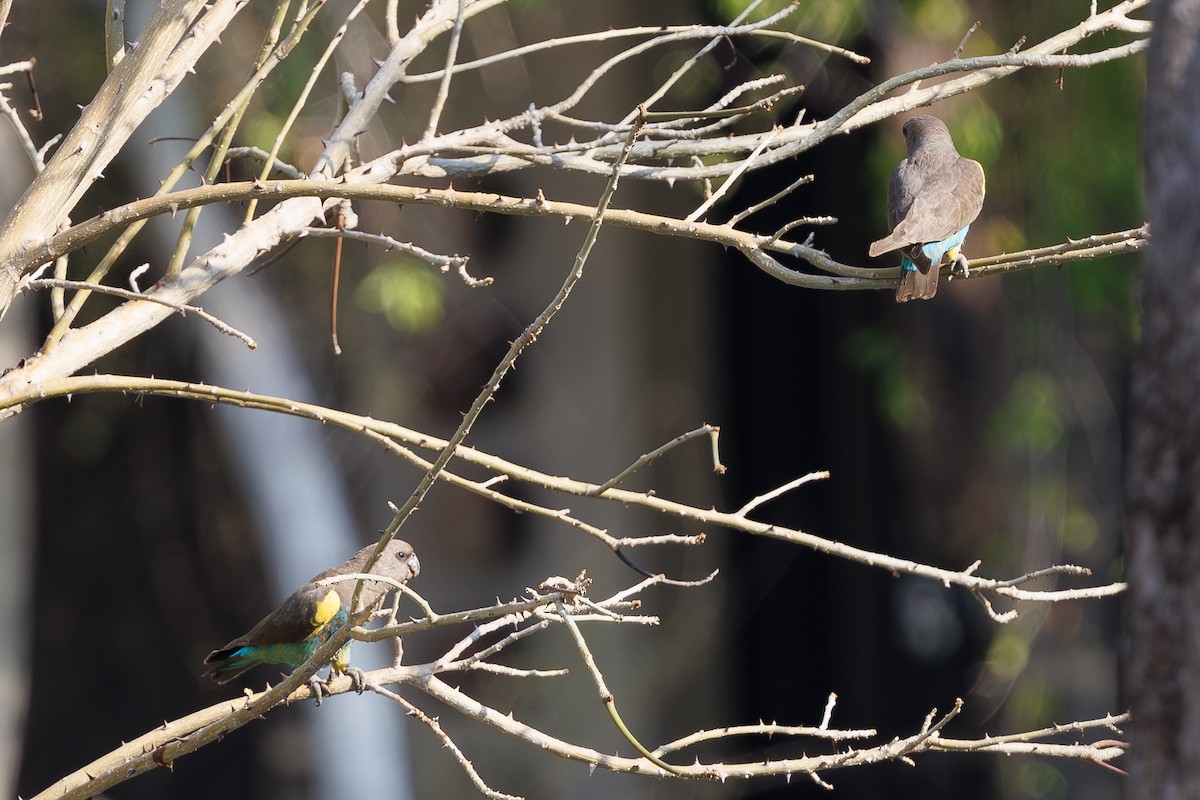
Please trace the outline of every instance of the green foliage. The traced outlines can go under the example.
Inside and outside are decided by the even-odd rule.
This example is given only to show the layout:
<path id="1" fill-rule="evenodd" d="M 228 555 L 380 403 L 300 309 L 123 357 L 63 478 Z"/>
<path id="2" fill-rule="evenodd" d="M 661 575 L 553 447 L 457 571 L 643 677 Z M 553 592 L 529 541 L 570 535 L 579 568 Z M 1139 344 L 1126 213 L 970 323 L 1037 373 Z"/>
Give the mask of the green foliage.
<path id="1" fill-rule="evenodd" d="M 1061 381 L 1055 376 L 1034 367 L 1021 372 L 1014 381 L 1005 402 L 992 420 L 990 437 L 1000 448 L 1018 451 L 1028 451 L 1036 457 L 1044 457 L 1061 441 L 1065 433 L 1064 410 Z"/>
<path id="2" fill-rule="evenodd" d="M 962 0 L 911 0 L 903 5 L 905 10 L 915 29 L 920 31 L 923 36 L 934 38 L 948 38 L 960 37 L 972 23 L 971 11 Z"/>
<path id="3" fill-rule="evenodd" d="M 415 260 L 404 259 L 381 263 L 372 269 L 359 285 L 356 298 L 363 309 L 372 313 L 383 313 L 392 327 L 400 332 L 420 333 L 431 329 L 441 322 L 444 315 L 444 282 L 428 266 Z"/>
<path id="4" fill-rule="evenodd" d="M 1024 670 L 1029 660 L 1029 642 L 1025 633 L 1017 629 L 1002 629 L 994 637 L 988 649 L 987 664 L 990 671 L 998 678 L 1005 681 L 1015 680 Z"/>
<path id="5" fill-rule="evenodd" d="M 841 0 L 837 2 L 808 3 L 790 16 L 780 28 L 811 38 L 832 43 L 843 44 L 860 33 L 865 29 L 869 3 L 864 0 Z M 731 20 L 744 11 L 750 0 L 711 0 L 711 6 L 718 19 Z M 751 17 L 751 21 L 759 20 L 776 13 L 791 4 L 791 0 L 770 0 L 761 5 Z"/>
<path id="6" fill-rule="evenodd" d="M 1077 505 L 1067 509 L 1062 524 L 1062 542 L 1065 551 L 1070 554 L 1083 554 L 1097 542 L 1100 533 L 1098 525 L 1093 514 L 1085 506 Z"/>
<path id="7" fill-rule="evenodd" d="M 907 373 L 901 344 L 894 332 L 876 328 L 863 328 L 853 333 L 843 343 L 843 357 L 863 374 L 872 385 L 877 411 L 881 419 L 898 429 L 911 429 L 917 427 L 929 417 L 929 407 Z"/>
<path id="8" fill-rule="evenodd" d="M 954 138 L 957 148 L 962 155 L 980 162 L 986 173 L 998 169 L 1003 156 L 1004 136 L 1001 121 L 991 107 L 983 103 L 975 103 L 965 108 L 962 114 L 955 118 Z"/>
<path id="9" fill-rule="evenodd" d="M 1067 796 L 1069 785 L 1059 769 L 1046 761 L 1031 760 L 1021 763 L 1017 769 L 1019 796 L 1043 800 L 1055 800 Z"/>

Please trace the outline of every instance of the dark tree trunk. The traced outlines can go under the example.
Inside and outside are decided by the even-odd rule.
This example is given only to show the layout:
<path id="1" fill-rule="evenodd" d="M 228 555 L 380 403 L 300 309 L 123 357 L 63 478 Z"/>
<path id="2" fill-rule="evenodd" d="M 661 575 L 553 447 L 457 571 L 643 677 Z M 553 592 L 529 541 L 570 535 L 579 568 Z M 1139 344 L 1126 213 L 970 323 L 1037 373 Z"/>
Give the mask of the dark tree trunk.
<path id="1" fill-rule="evenodd" d="M 1154 38 L 1149 55 L 1145 131 L 1146 187 L 1153 242 L 1147 254 L 1142 290 L 1143 341 L 1133 374 L 1133 411 L 1127 493 L 1129 504 L 1128 576 L 1130 585 L 1126 690 L 1134 717 L 1134 748 L 1129 786 L 1132 798 L 1200 798 L 1200 0 L 1172 0 L 1158 6 Z"/>

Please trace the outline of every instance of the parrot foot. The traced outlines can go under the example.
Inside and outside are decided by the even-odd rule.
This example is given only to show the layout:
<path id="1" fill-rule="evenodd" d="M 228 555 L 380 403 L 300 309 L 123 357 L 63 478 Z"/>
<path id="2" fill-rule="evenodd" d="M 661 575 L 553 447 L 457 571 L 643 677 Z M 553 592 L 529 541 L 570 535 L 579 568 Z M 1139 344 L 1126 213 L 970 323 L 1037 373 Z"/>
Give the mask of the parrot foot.
<path id="1" fill-rule="evenodd" d="M 357 694 L 362 695 L 366 687 L 366 677 L 364 672 L 360 669 L 356 667 L 349 667 L 345 670 L 345 674 L 351 679 L 353 688 Z"/>
<path id="2" fill-rule="evenodd" d="M 327 682 L 316 676 L 312 676 L 309 680 L 307 685 L 314 699 L 316 706 L 320 706 L 325 696 L 333 695 L 328 686 Z"/>
<path id="3" fill-rule="evenodd" d="M 960 272 L 963 278 L 969 278 L 969 263 L 965 256 L 960 252 L 956 254 L 956 255 L 951 267 L 951 273 Z"/>

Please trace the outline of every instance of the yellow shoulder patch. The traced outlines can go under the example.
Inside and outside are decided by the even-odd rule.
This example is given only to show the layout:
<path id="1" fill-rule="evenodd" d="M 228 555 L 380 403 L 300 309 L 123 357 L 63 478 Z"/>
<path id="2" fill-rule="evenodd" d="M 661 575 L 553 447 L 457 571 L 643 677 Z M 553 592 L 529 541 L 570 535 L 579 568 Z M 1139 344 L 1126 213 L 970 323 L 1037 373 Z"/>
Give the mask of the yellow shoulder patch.
<path id="1" fill-rule="evenodd" d="M 337 613 L 340 608 L 341 602 L 340 598 L 336 590 L 330 590 L 324 598 L 316 603 L 313 614 L 310 619 L 310 623 L 314 626 L 314 633 L 329 622 Z"/>

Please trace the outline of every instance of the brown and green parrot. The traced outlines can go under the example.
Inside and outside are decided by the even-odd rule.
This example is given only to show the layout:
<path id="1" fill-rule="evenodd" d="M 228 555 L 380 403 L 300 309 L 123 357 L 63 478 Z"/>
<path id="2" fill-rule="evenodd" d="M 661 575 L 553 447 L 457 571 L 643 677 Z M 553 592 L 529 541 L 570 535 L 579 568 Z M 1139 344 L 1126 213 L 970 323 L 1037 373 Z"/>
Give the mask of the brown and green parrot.
<path id="1" fill-rule="evenodd" d="M 944 259 L 967 270 L 967 261 L 960 251 L 970 226 L 980 213 L 985 196 L 985 178 L 981 164 L 959 155 L 945 123 L 937 117 L 923 115 L 909 118 L 903 125 L 907 156 L 893 171 L 888 192 L 888 223 L 893 228 L 889 235 L 871 244 L 869 254 L 873 257 L 897 250 L 901 252 L 901 278 L 896 290 L 896 302 L 932 298 L 937 290 L 939 268 Z"/>
<path id="2" fill-rule="evenodd" d="M 361 572 L 377 545 L 373 544 L 362 549 L 346 562 L 322 572 L 303 585 L 245 635 L 210 653 L 203 662 L 212 666 L 204 674 L 222 684 L 234 679 L 257 664 L 284 664 L 295 668 L 305 663 L 330 636 L 346 624 L 357 580 L 329 581 L 333 577 Z M 370 573 L 402 583 L 420 574 L 420 564 L 411 546 L 405 541 L 393 539 L 386 547 Z M 365 580 L 359 608 L 368 608 L 379 602 L 396 587 L 386 582 Z M 337 652 L 331 666 L 332 672 L 340 673 L 349 671 L 350 641 Z"/>

